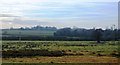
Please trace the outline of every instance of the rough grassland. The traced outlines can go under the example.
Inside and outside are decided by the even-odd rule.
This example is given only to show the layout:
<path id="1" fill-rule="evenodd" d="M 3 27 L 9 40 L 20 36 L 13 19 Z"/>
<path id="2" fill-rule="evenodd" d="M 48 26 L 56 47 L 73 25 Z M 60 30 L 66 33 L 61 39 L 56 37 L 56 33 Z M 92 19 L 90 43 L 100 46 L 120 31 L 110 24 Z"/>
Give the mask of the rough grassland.
<path id="1" fill-rule="evenodd" d="M 64 56 L 60 57 L 31 57 L 27 58 L 29 57 L 17 58 L 3 58 L 3 62 L 15 62 L 28 63 L 34 62 L 35 63 L 118 63 L 118 58 L 114 57 L 110 57 L 104 56 L 100 57 L 96 56 Z"/>
<path id="2" fill-rule="evenodd" d="M 103 42 L 100 44 L 98 44 L 94 41 L 20 41 L 22 42 L 16 41 L 3 41 L 3 46 L 2 44 L 3 48 L 2 51 L 6 51 L 5 52 L 9 51 L 13 51 L 28 50 L 33 50 L 35 51 L 28 51 L 32 54 L 34 54 L 31 57 L 23 56 L 22 53 L 20 57 L 15 56 L 17 57 L 8 57 L 10 53 L 14 54 L 14 55 L 17 53 L 12 53 L 13 52 L 8 53 L 8 56 L 3 58 L 3 63 L 31 63 L 31 64 L 34 63 L 39 63 L 43 65 L 42 63 L 51 63 L 55 65 L 57 65 L 53 63 L 118 63 L 118 56 L 119 58 L 118 49 L 118 42 L 114 42 L 110 41 Z M 48 52 L 49 51 L 60 51 L 64 52 L 63 56 L 57 56 L 59 57 L 53 56 L 39 56 L 39 55 L 38 53 L 38 57 L 37 55 L 36 57 L 34 53 L 36 52 L 35 50 L 41 50 L 45 51 L 44 50 Z M 44 53 L 45 52 L 41 52 L 39 53 Z M 9 64 L 4 64 L 7 65 L 11 65 Z M 27 54 L 27 52 L 24 53 Z M 12 64 L 15 65 L 17 64 Z M 56 52 L 55 54 L 57 54 Z M 44 64 L 46 65 L 48 64 Z"/>

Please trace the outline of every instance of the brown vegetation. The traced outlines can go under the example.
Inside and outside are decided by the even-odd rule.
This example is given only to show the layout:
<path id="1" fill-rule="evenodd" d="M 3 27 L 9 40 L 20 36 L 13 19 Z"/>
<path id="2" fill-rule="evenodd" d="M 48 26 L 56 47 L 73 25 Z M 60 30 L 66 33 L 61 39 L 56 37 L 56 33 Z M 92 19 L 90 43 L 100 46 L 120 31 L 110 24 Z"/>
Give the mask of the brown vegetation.
<path id="1" fill-rule="evenodd" d="M 47 63 L 45 62 L 50 63 L 118 63 L 118 58 L 114 57 L 100 56 L 68 56 L 54 57 L 49 57 L 45 56 L 47 57 L 30 57 L 16 58 L 3 58 L 3 62 L 17 62 L 30 63 Z"/>

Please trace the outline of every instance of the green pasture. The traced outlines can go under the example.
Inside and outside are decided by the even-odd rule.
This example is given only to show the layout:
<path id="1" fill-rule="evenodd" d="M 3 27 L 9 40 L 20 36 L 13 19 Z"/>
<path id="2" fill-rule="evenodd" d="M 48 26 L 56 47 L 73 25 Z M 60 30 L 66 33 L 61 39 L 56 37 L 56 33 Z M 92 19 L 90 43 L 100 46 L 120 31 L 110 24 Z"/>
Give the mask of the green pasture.
<path id="1" fill-rule="evenodd" d="M 114 42 L 112 41 L 108 41 L 100 43 L 96 43 L 95 41 L 2 41 L 2 43 L 3 51 L 12 50 L 24 50 L 28 49 L 37 50 L 42 50 L 55 51 L 59 51 L 70 52 L 75 53 L 84 52 L 101 53 L 107 55 L 109 55 L 113 53 L 118 53 L 118 41 Z"/>
<path id="2" fill-rule="evenodd" d="M 51 31 L 43 30 L 39 31 L 41 30 L 6 30 L 2 31 L 3 34 L 16 35 L 20 35 L 19 33 L 21 32 L 21 35 L 26 35 L 26 36 L 30 35 L 28 36 L 53 36 L 53 33 L 56 31 Z"/>

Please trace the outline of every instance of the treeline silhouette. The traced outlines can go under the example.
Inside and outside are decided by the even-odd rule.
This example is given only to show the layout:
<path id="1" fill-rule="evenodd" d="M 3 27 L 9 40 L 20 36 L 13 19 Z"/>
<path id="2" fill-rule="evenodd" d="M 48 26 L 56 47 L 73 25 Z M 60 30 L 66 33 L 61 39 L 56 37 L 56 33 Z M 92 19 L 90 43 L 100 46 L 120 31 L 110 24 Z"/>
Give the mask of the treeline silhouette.
<path id="1" fill-rule="evenodd" d="M 101 29 L 79 29 L 81 28 L 75 29 L 68 28 L 65 28 L 57 30 L 54 34 L 54 36 L 56 36 L 61 37 L 59 36 L 63 37 L 61 36 L 70 37 L 74 37 L 72 38 L 77 37 L 78 37 L 82 40 L 97 40 L 98 43 L 100 43 L 100 40 L 119 40 L 120 38 L 120 33 L 119 35 L 120 31 L 119 29 L 113 29 L 115 30 L 110 29 L 106 29 L 104 30 L 100 28 Z"/>
<path id="2" fill-rule="evenodd" d="M 37 26 L 30 27 L 26 27 L 14 28 L 10 28 L 10 30 L 45 30 L 50 31 L 48 30 L 52 31 L 56 31 L 58 29 L 55 27 L 45 26 L 45 27 L 37 25 Z"/>
<path id="3" fill-rule="evenodd" d="M 107 40 L 118 40 L 120 39 L 120 35 L 119 32 L 120 34 L 120 29 L 113 29 L 115 30 L 111 29 L 104 29 L 106 30 L 100 29 L 94 29 L 96 28 L 90 29 L 76 28 L 66 28 L 58 29 L 55 27 L 49 27 L 35 26 L 36 27 L 26 28 L 21 28 L 23 27 L 16 29 L 19 30 L 41 30 L 39 31 L 44 30 L 52 31 L 50 30 L 56 31 L 53 36 L 17 36 L 13 35 L 15 36 L 11 35 L 6 37 L 7 36 L 2 36 L 2 40 L 19 40 L 19 38 L 21 38 L 20 40 L 45 40 L 49 41 L 62 40 L 67 40 L 71 41 L 82 40 L 87 41 L 88 39 L 88 41 L 92 40 L 90 41 L 95 40 L 97 40 L 98 43 L 100 43 L 100 40 L 104 40 L 102 41 Z M 16 30 L 13 28 L 11 29 L 9 30 Z"/>

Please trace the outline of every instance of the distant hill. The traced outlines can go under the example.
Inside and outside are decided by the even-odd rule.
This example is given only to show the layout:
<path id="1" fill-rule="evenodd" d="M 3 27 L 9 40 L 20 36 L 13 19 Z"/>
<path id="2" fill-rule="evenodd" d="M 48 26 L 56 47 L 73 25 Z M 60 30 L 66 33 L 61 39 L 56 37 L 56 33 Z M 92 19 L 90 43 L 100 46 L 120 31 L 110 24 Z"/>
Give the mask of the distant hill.
<path id="1" fill-rule="evenodd" d="M 6 29 L 2 29 L 2 35 L 5 36 L 20 36 L 18 35 L 23 36 L 53 36 L 55 31 L 58 29 L 55 27 L 50 27 L 46 26 L 46 27 L 39 26 L 35 26 L 30 28 L 29 27 L 23 28 L 24 27 L 18 28 L 14 28 Z"/>

